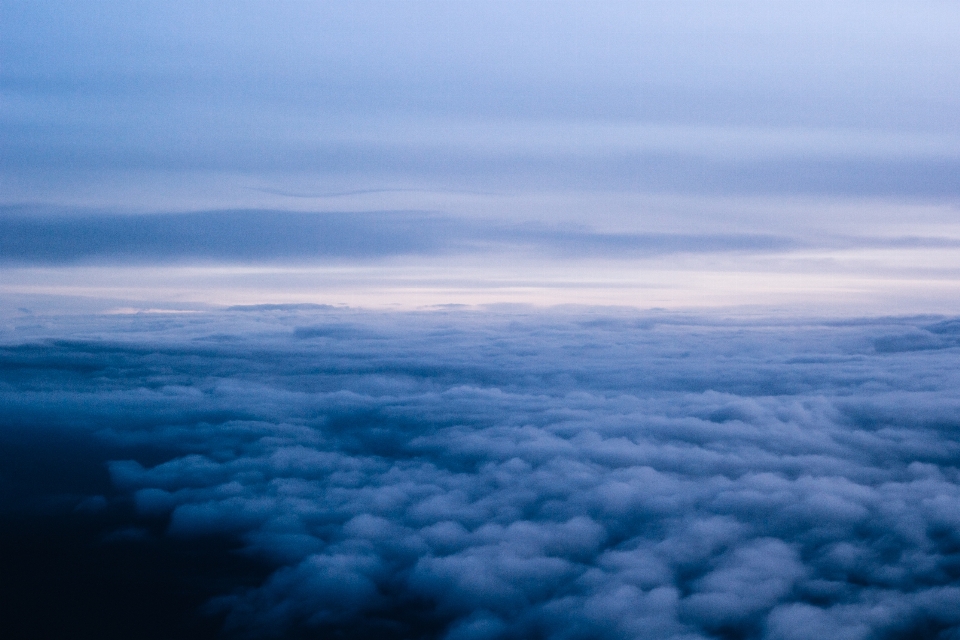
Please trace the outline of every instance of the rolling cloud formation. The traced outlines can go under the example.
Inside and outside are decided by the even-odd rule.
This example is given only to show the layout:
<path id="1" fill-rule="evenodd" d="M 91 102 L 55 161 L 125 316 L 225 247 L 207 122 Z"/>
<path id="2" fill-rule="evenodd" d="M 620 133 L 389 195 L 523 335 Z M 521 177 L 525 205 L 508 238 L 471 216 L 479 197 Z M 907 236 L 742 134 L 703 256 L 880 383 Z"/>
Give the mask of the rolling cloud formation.
<path id="1" fill-rule="evenodd" d="M 89 510 L 112 500 L 132 500 L 139 515 L 166 519 L 163 536 L 189 541 L 227 534 L 272 568 L 269 577 L 256 586 L 226 589 L 206 606 L 234 637 L 560 638 L 837 638 L 960 638 L 960 384 L 956 364 L 960 324 L 943 318 L 877 319 L 844 322 L 736 320 L 669 314 L 499 311 L 392 314 L 277 305 L 192 315 L 71 318 L 3 331 L 1 404 L 10 424 L 42 424 L 81 435 L 115 451 L 135 452 L 108 462 L 114 495 L 74 497 Z M 150 447 L 165 454 L 151 459 L 134 454 Z"/>

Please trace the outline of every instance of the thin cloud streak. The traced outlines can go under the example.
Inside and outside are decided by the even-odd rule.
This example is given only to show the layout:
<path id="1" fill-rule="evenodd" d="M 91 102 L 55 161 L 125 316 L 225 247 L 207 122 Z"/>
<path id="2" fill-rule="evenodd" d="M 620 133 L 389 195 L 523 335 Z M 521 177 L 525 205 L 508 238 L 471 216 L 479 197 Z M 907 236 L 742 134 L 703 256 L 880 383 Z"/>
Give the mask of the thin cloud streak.
<path id="1" fill-rule="evenodd" d="M 332 212 L 298 213 L 278 211 L 218 211 L 191 213 L 135 215 L 108 215 L 68 210 L 54 211 L 26 208 L 8 208 L 0 218 L 0 261 L 24 265 L 199 262 L 244 263 L 307 263 L 334 259 L 365 260 L 402 255 L 496 253 L 520 247 L 534 254 L 560 254 L 570 256 L 641 256 L 683 252 L 776 251 L 798 246 L 788 238 L 751 234 L 602 233 L 572 226 L 550 226 L 535 223 L 513 224 L 490 220 L 468 220 L 421 212 Z"/>

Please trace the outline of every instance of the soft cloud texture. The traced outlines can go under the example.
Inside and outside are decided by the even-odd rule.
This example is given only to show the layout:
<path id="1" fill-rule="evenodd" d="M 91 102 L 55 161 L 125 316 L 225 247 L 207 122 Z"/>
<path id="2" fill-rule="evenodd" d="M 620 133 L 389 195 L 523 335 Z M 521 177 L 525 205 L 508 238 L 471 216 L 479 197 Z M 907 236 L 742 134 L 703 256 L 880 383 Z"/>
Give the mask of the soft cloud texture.
<path id="1" fill-rule="evenodd" d="M 40 423 L 93 439 L 112 450 L 166 452 L 112 458 L 110 501 L 131 498 L 141 518 L 160 518 L 162 536 L 187 541 L 227 535 L 272 569 L 257 586 L 225 590 L 205 608 L 224 617 L 227 633 L 241 637 L 627 638 L 953 638 L 960 627 L 958 573 L 960 494 L 955 320 L 939 318 L 776 321 L 618 311 L 444 311 L 392 314 L 305 307 L 272 306 L 193 315 L 104 317 L 44 318 L 5 332 L 3 408 L 13 424 Z M 78 494 L 86 509 L 108 508 Z"/>

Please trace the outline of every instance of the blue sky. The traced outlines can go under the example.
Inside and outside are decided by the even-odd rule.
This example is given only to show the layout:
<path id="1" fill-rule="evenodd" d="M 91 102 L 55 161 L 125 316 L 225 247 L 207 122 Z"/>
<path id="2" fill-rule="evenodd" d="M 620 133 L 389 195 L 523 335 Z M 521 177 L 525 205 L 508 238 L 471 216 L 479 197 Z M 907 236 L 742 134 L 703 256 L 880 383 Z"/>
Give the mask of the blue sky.
<path id="1" fill-rule="evenodd" d="M 431 257 L 366 250 L 351 256 L 275 251 L 269 268 L 314 269 L 317 285 L 271 284 L 256 256 L 147 251 L 183 302 L 293 301 L 415 305 L 451 302 L 619 303 L 642 307 L 752 304 L 941 310 L 955 288 L 960 156 L 960 92 L 954 80 L 960 56 L 960 13 L 951 2 L 740 2 L 521 3 L 461 2 L 194 3 L 182 8 L 163 3 L 6 2 L 0 11 L 0 138 L 0 174 L 5 218 L 214 212 L 263 209 L 265 230 L 282 211 L 357 216 L 374 238 L 406 211 L 415 225 L 426 215 L 456 229 L 457 241 Z M 102 293 L 76 290 L 69 265 L 43 271 L 3 267 L 3 290 L 16 295 L 53 291 L 177 303 L 169 293 L 132 290 L 125 280 L 143 281 L 108 249 L 99 259 L 111 268 L 83 276 Z M 492 242 L 504 224 L 530 224 L 543 234 L 627 234 L 612 244 L 643 236 L 635 251 L 560 256 L 538 240 Z M 254 289 L 217 278 L 193 293 L 177 270 L 185 263 L 260 270 Z M 716 251 L 716 236 L 746 238 L 742 252 Z M 126 242 L 125 221 L 110 231 L 113 245 Z M 358 279 L 341 279 L 332 268 L 367 273 Z M 754 236 L 777 239 L 758 248 Z M 95 246 L 83 255 L 97 263 Z"/>

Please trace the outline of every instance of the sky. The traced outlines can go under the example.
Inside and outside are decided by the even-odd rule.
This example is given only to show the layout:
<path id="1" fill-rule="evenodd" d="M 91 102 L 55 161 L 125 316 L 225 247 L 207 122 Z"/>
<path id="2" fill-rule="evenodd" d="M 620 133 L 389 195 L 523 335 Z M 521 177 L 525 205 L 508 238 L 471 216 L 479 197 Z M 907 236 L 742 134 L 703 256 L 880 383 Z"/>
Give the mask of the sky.
<path id="1" fill-rule="evenodd" d="M 960 640 L 960 83 L 960 5 L 953 1 L 319 2 L 59 2 L 0 1 L 0 603 L 0 636 L 156 640 Z"/>
<path id="2" fill-rule="evenodd" d="M 312 303 L 411 308 L 452 303 L 598 304 L 672 308 L 750 306 L 850 313 L 957 311 L 960 92 L 954 80 L 960 57 L 960 15 L 954 2 L 747 2 L 196 2 L 185 8 L 159 2 L 5 2 L 0 9 L 0 223 L 4 228 L 0 290 L 29 306 L 77 298 L 103 307 L 207 304 Z M 261 233 L 271 239 L 269 248 L 250 248 L 254 244 Z M 69 235 L 70 248 L 47 240 Z"/>

